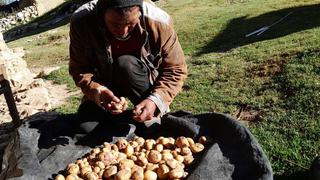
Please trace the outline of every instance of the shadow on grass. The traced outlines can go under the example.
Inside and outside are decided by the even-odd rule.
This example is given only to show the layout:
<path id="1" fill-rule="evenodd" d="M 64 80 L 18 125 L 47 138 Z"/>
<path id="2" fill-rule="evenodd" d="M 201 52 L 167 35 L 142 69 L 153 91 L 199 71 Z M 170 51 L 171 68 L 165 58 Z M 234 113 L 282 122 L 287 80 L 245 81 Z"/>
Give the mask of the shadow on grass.
<path id="1" fill-rule="evenodd" d="M 298 32 L 305 30 L 314 28 L 320 26 L 320 3 L 315 5 L 303 6 L 300 7 L 288 8 L 276 11 L 269 12 L 256 17 L 248 18 L 244 16 L 237 18 L 231 20 L 223 31 L 218 34 L 212 41 L 205 46 L 201 48 L 197 55 L 206 54 L 204 53 L 227 51 L 237 47 L 242 46 L 256 42 L 266 40 L 273 39 L 285 36 L 293 33 Z M 270 28 L 265 31 L 262 34 L 258 35 L 259 32 L 250 36 L 247 36 L 251 33 L 264 27 L 269 27 Z"/>
<path id="2" fill-rule="evenodd" d="M 309 172 L 307 171 L 300 171 L 289 175 L 274 175 L 274 180 L 309 180 L 310 178 Z"/>

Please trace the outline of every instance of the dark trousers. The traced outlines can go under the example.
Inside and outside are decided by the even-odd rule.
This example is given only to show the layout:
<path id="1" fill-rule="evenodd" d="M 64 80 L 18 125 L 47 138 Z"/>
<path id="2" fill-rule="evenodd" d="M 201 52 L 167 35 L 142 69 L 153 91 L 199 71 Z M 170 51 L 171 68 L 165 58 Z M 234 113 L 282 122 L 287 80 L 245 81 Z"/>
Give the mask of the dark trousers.
<path id="1" fill-rule="evenodd" d="M 133 56 L 128 55 L 124 55 L 114 60 L 112 78 L 112 86 L 107 85 L 108 88 L 112 90 L 114 94 L 118 97 L 122 96 L 128 98 L 135 105 L 139 103 L 148 96 L 151 87 L 148 76 L 148 70 L 144 63 L 140 60 Z M 99 136 L 101 144 L 106 134 L 111 134 L 115 136 L 122 136 L 126 134 L 129 130 L 130 126 L 127 124 L 132 124 L 137 127 L 142 127 L 143 125 L 134 121 L 132 118 L 132 111 L 126 111 L 119 115 L 112 115 L 108 112 L 102 109 L 94 103 L 90 101 L 85 101 L 79 106 L 78 113 L 78 117 L 77 124 L 84 133 L 88 133 L 89 136 Z M 98 140 L 93 137 L 92 139 Z"/>
<path id="2" fill-rule="evenodd" d="M 149 95 L 151 85 L 149 80 L 148 69 L 144 63 L 139 59 L 133 56 L 129 55 L 124 55 L 119 57 L 114 61 L 113 66 L 112 84 L 109 88 L 114 92 L 116 96 L 120 97 L 121 96 L 128 97 L 133 104 L 138 104 Z"/>

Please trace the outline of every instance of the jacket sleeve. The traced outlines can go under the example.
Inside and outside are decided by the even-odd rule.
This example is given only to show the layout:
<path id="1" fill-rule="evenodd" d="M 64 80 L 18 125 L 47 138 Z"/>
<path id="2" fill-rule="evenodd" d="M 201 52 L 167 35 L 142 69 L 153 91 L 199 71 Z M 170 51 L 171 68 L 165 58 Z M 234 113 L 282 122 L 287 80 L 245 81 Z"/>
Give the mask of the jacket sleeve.
<path id="1" fill-rule="evenodd" d="M 157 99 L 163 102 L 164 107 L 156 103 L 161 112 L 165 111 L 166 107 L 168 108 L 171 103 L 175 97 L 182 89 L 182 87 L 187 75 L 187 66 L 185 60 L 184 54 L 178 39 L 176 32 L 174 31 L 172 19 L 169 24 L 163 24 L 159 25 L 158 30 L 160 41 L 162 61 L 160 62 L 158 70 L 159 74 L 155 81 L 154 88 L 151 95 L 151 98 Z"/>
<path id="2" fill-rule="evenodd" d="M 82 36 L 86 35 L 83 33 L 81 33 L 81 29 L 83 29 L 83 27 L 79 27 L 79 19 L 73 16 L 71 19 L 70 26 L 70 30 L 69 34 L 70 38 L 69 53 L 70 57 L 69 64 L 69 72 L 73 79 L 76 85 L 81 88 L 81 89 L 84 94 L 91 88 L 96 88 L 100 85 L 99 84 L 92 81 L 93 77 L 94 67 L 93 69 L 92 65 L 88 59 L 88 55 L 86 55 L 85 41 L 84 43 Z"/>

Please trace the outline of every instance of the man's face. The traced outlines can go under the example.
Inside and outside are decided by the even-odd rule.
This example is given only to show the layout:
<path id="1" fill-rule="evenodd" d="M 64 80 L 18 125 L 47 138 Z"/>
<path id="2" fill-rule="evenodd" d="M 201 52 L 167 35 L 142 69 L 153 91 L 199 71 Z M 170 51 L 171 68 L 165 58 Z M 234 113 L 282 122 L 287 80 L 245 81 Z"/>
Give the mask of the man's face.
<path id="1" fill-rule="evenodd" d="M 107 11 L 104 16 L 104 19 L 106 26 L 111 33 L 114 37 L 123 39 L 129 36 L 131 34 L 130 33 L 139 22 L 139 19 L 141 15 L 139 7 L 133 7 L 126 11 L 122 14 L 112 9 L 108 10 Z"/>

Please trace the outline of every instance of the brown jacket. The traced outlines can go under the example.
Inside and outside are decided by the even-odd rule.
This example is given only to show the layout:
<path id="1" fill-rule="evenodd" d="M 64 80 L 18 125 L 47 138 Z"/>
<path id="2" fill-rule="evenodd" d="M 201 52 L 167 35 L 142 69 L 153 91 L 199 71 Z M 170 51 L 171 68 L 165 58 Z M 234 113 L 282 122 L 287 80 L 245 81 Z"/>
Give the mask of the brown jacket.
<path id="1" fill-rule="evenodd" d="M 141 50 L 141 58 L 146 60 L 148 55 L 147 32 L 149 38 L 151 54 L 155 55 L 155 60 L 149 64 L 150 69 L 154 69 L 150 79 L 154 87 L 150 95 L 161 101 L 156 104 L 162 113 L 166 110 L 175 96 L 180 92 L 187 73 L 187 69 L 184 55 L 176 34 L 173 28 L 173 22 L 169 15 L 150 2 L 143 2 L 143 10 L 146 26 L 144 26 L 142 20 L 139 25 L 141 33 L 141 38 L 145 39 L 143 44 L 137 44 Z M 72 16 L 70 26 L 70 54 L 69 71 L 78 87 L 79 86 L 85 95 L 88 88 L 96 88 L 99 84 L 107 86 L 111 82 L 112 74 L 112 66 L 111 49 L 110 44 L 105 35 L 105 30 L 103 24 L 102 17 L 99 17 L 96 8 L 96 0 L 94 0 L 80 7 Z"/>

